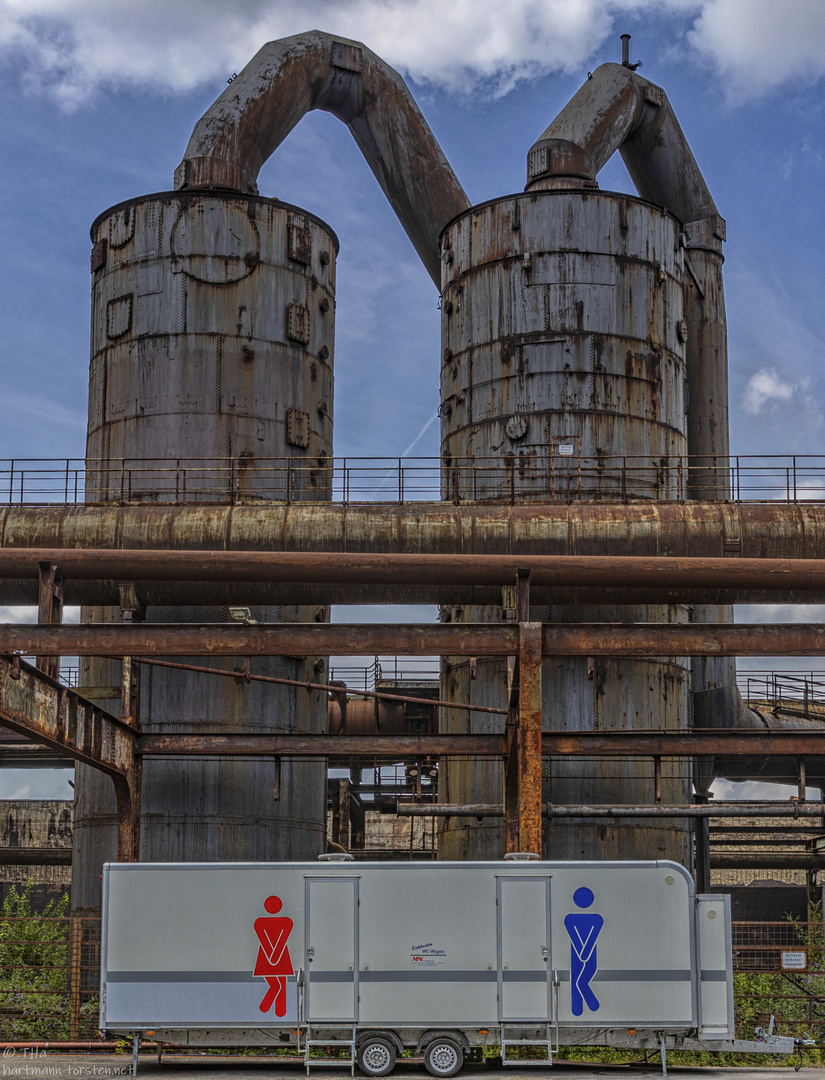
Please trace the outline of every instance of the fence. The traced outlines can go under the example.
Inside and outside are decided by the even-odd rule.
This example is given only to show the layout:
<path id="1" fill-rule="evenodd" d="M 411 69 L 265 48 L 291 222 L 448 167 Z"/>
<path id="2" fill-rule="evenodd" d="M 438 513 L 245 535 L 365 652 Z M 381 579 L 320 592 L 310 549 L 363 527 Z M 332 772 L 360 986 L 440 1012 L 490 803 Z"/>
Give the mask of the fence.
<path id="1" fill-rule="evenodd" d="M 96 918 L 50 918 L 34 917 L 0 917 L 0 1039 L 11 1041 L 92 1039 L 97 1036 L 100 950 L 100 920 Z"/>
<path id="2" fill-rule="evenodd" d="M 98 999 L 100 952 L 100 919 L 88 917 L 51 918 L 35 917 L 0 917 L 0 1040 L 10 1041 L 95 1039 L 98 1031 Z M 751 1038 L 754 1023 L 767 1023 L 770 1013 L 776 1014 L 780 1031 L 790 1034 L 810 1033 L 820 1041 L 825 1033 L 825 942 L 822 923 L 733 922 L 733 962 L 736 979 L 735 999 L 738 1037 Z"/>
<path id="3" fill-rule="evenodd" d="M 164 503 L 337 502 L 344 504 L 429 501 L 563 502 L 600 499 L 615 501 L 683 500 L 690 497 L 748 502 L 774 501 L 792 503 L 825 501 L 825 456 L 795 456 L 704 458 L 682 456 L 651 458 L 616 455 L 592 457 L 559 454 L 560 446 L 496 458 L 318 458 L 124 459 L 99 460 L 67 459 L 0 459 L 0 504 L 12 505 Z"/>

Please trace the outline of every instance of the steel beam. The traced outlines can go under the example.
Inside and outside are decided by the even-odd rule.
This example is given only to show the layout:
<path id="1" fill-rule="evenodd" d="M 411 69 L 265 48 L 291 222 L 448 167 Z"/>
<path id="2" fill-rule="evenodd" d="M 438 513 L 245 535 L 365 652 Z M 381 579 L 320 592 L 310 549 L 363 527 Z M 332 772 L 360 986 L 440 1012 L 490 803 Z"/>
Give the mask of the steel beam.
<path id="1" fill-rule="evenodd" d="M 814 817 L 819 818 L 825 814 L 825 803 L 796 804 L 767 802 L 758 804 L 692 805 L 646 805 L 636 806 L 614 805 L 595 805 L 567 806 L 550 804 L 542 806 L 541 813 L 544 818 L 574 819 L 626 817 L 651 818 L 667 817 L 696 818 Z M 398 801 L 397 814 L 404 817 L 503 817 L 505 811 L 500 804 L 427 804 L 405 803 Z M 792 841 L 792 836 L 775 842 L 784 844 Z M 793 832 L 793 827 L 786 826 L 783 833 Z M 738 829 L 753 828 L 739 825 Z M 812 826 L 804 831 L 810 833 Z"/>
<path id="2" fill-rule="evenodd" d="M 353 755 L 401 760 L 408 757 L 443 756 L 507 757 L 508 735 L 431 734 L 425 735 L 360 735 L 284 734 L 264 735 L 180 733 L 167 735 L 141 734 L 136 750 L 140 755 L 263 756 L 325 757 L 347 758 Z M 776 757 L 825 756 L 825 730 L 807 730 L 787 729 L 777 732 L 724 729 L 700 732 L 543 732 L 541 738 L 541 756 L 577 756 L 702 757 L 759 755 Z"/>
<path id="3" fill-rule="evenodd" d="M 146 624 L 10 625 L 0 625 L 0 654 L 126 656 L 133 655 L 166 656 L 329 655 L 375 655 L 387 652 L 402 655 L 515 655 L 518 650 L 518 626 L 505 624 L 265 624 L 254 626 L 223 624 Z M 542 653 L 546 656 L 825 656 L 825 624 L 639 624 L 589 623 L 585 624 L 542 624 Z"/>
<path id="4" fill-rule="evenodd" d="M 141 734 L 136 751 L 143 756 L 246 756 L 325 757 L 345 759 L 356 756 L 397 760 L 430 756 L 504 756 L 506 749 L 505 737 L 501 735 L 345 735 L 285 734 L 264 735 L 230 734 Z"/>
<path id="5" fill-rule="evenodd" d="M 118 860 L 135 861 L 138 855 L 137 841 L 139 820 L 140 761 L 135 754 L 138 732 L 131 725 L 106 712 L 29 664 L 0 656 L 0 722 L 9 728 L 71 759 L 90 765 L 109 775 L 114 783 L 118 812 Z M 44 629 L 59 630 L 64 627 L 52 627 Z M 51 655 L 52 650 L 41 650 Z"/>
<path id="6" fill-rule="evenodd" d="M 720 853 L 712 850 L 710 856 L 710 864 L 713 869 L 790 869 L 806 870 L 825 869 L 825 855 L 811 852 L 782 852 L 773 854 L 769 852 L 748 852 Z"/>

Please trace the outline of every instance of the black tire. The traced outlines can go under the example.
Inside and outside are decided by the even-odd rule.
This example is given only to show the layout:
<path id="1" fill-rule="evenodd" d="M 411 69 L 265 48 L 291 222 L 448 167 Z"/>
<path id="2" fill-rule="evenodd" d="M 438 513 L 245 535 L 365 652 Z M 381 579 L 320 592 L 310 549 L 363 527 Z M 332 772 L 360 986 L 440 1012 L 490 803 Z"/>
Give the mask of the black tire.
<path id="1" fill-rule="evenodd" d="M 359 1070 L 367 1076 L 382 1077 L 391 1073 L 395 1066 L 397 1057 L 396 1047 L 390 1040 L 376 1036 L 367 1038 L 358 1046 L 356 1058 Z"/>
<path id="2" fill-rule="evenodd" d="M 441 1078 L 452 1077 L 461 1069 L 464 1059 L 464 1054 L 461 1046 L 456 1040 L 446 1037 L 438 1037 L 427 1045 L 424 1055 L 424 1061 L 427 1071 L 433 1076 Z"/>

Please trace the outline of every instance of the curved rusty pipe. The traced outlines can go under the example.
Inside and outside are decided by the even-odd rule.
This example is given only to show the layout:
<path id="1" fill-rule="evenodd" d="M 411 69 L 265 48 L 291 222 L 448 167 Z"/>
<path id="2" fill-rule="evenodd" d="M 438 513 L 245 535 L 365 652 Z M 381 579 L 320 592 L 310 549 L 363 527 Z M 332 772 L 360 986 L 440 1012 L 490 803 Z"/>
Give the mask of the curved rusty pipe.
<path id="1" fill-rule="evenodd" d="M 316 108 L 333 113 L 348 127 L 436 286 L 441 287 L 438 237 L 445 224 L 471 204 L 401 76 L 361 43 L 335 37 L 317 30 L 265 44 L 196 124 L 182 162 L 175 173 L 175 188 L 217 188 L 256 193 L 259 169 L 306 113 Z"/>
<path id="2" fill-rule="evenodd" d="M 685 223 L 718 217 L 718 211 L 664 91 L 622 65 L 608 63 L 599 67 L 552 122 L 528 152 L 528 191 L 560 187 L 562 178 L 577 178 L 585 182 L 576 186 L 593 186 L 598 173 L 616 150 L 620 151 L 641 197 L 664 207 Z"/>

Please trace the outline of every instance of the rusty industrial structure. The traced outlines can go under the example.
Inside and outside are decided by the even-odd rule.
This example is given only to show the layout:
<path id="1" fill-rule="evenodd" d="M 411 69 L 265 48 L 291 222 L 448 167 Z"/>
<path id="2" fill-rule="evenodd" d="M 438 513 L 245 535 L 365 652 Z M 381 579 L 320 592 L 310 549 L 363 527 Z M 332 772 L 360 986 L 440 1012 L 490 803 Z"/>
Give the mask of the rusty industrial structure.
<path id="1" fill-rule="evenodd" d="M 25 741 L 9 742 L 2 761 L 76 762 L 72 901 L 77 911 L 98 909 L 100 868 L 105 860 L 272 860 L 313 858 L 326 847 L 329 799 L 336 845 L 348 846 L 350 809 L 381 802 L 381 766 L 406 761 L 407 777 L 387 808 L 433 825 L 431 852 L 443 858 L 497 858 L 507 849 L 558 858 L 674 858 L 694 868 L 699 887 L 710 886 L 709 819 L 742 816 L 735 806 L 709 806 L 713 779 L 768 779 L 793 786 L 798 801 L 761 812 L 822 820 L 825 805 L 805 803 L 806 785 L 825 786 L 825 717 L 811 710 L 748 707 L 737 688 L 735 656 L 822 656 L 825 626 L 733 624 L 732 604 L 825 602 L 825 501 L 810 500 L 810 465 L 781 466 L 782 498 L 749 495 L 749 466 L 730 456 L 722 244 L 726 229 L 665 94 L 626 62 L 600 66 L 528 151 L 526 190 L 473 207 L 399 75 L 361 44 L 314 32 L 265 45 L 196 125 L 170 191 L 133 198 L 103 212 L 92 225 L 92 330 L 86 462 L 60 472 L 9 467 L 0 519 L 0 601 L 39 605 L 37 626 L 0 626 L 0 720 Z M 358 466 L 333 457 L 336 236 L 310 212 L 258 194 L 257 172 L 310 109 L 328 110 L 346 123 L 441 295 L 441 455 L 430 477 L 397 467 L 394 499 L 362 498 Z M 439 656 L 440 679 L 356 690 L 329 672 L 330 656 Z M 329 606 L 341 603 L 440 604 L 441 622 L 433 625 L 330 625 Z M 596 174 L 618 150 L 639 196 L 600 191 Z M 60 682 L 60 657 L 80 657 L 77 687 Z M 824 856 L 804 852 L 783 864 L 815 871 Z M 63 604 L 83 605 L 81 625 L 62 624 Z M 327 780 L 327 766 L 348 770 L 349 780 Z"/>

